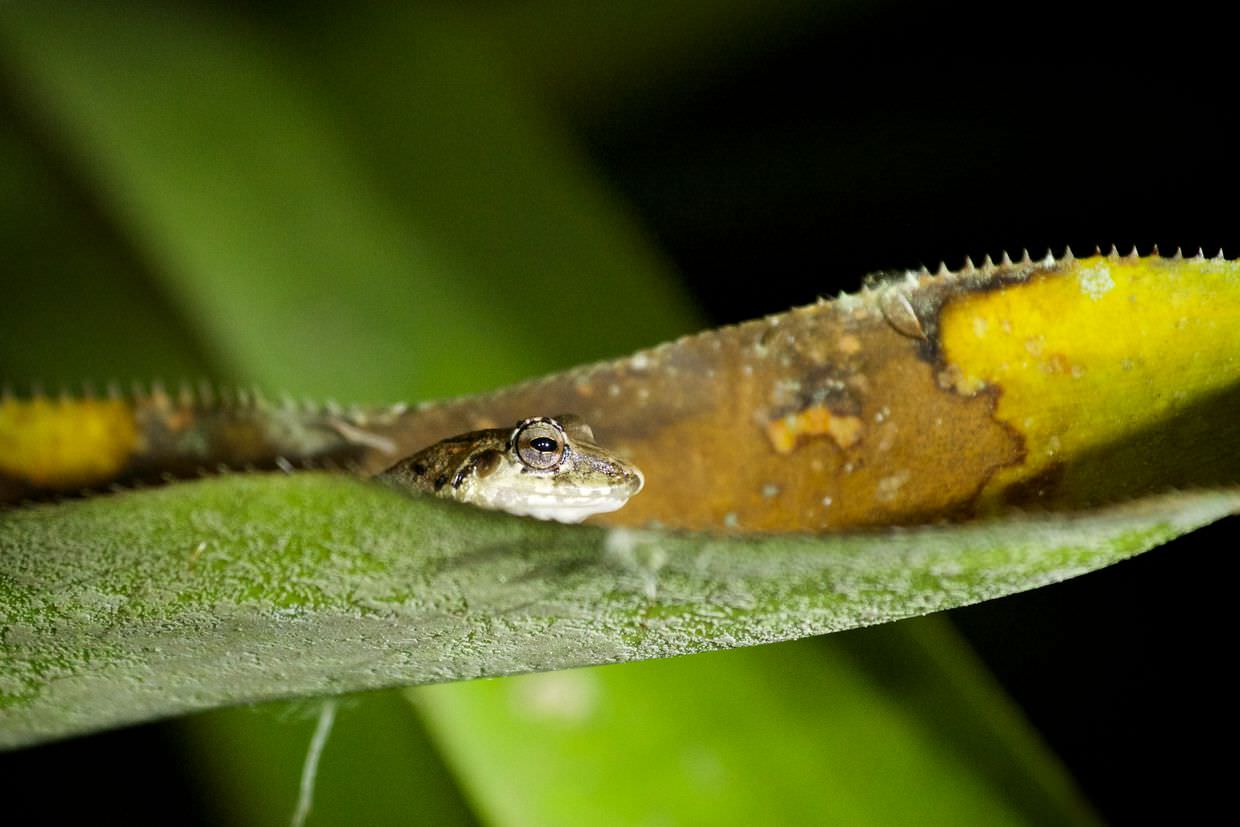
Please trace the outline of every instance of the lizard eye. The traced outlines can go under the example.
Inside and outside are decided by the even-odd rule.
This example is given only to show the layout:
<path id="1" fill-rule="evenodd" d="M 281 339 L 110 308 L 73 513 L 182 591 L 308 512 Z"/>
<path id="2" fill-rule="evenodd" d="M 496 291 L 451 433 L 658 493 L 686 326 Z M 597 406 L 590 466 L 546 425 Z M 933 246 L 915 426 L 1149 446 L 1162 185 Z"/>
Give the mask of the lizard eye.
<path id="1" fill-rule="evenodd" d="M 563 459 L 565 448 L 565 442 L 558 428 L 553 424 L 544 420 L 534 420 L 519 427 L 514 440 L 518 456 L 525 465 L 534 470 L 549 470 L 555 468 Z"/>

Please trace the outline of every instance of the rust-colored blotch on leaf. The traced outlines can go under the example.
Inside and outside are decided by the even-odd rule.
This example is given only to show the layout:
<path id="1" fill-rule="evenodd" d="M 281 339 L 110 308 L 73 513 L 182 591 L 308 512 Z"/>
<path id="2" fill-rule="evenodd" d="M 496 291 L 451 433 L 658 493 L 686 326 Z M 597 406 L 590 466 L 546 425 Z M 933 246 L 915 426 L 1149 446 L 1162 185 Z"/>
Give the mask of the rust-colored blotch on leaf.
<path id="1" fill-rule="evenodd" d="M 619 360 L 592 365 L 489 394 L 419 407 L 347 414 L 248 406 L 243 429 L 232 415 L 197 403 L 192 425 L 216 462 L 238 458 L 257 465 L 338 458 L 370 473 L 449 435 L 542 414 L 572 411 L 591 424 L 601 444 L 636 463 L 645 473 L 646 489 L 621 510 L 592 519 L 602 524 L 726 531 L 821 531 L 966 518 L 1010 508 L 1080 508 L 1177 486 L 1236 483 L 1240 470 L 1240 265 L 1219 259 L 1116 255 L 968 265 L 958 273 L 911 272 L 839 298 L 754 321 L 693 335 Z M 138 418 L 137 434 L 118 426 L 98 441 L 100 463 L 147 445 L 126 467 L 152 470 L 176 464 L 186 435 L 169 427 L 177 412 L 166 405 Z M 33 455 L 6 447 L 0 481 Z M 59 461 L 69 470 L 85 445 L 79 438 Z M 56 481 L 55 460 L 37 459 L 45 480 Z M 14 422 L 0 419 L 0 437 L 13 432 Z"/>
<path id="2" fill-rule="evenodd" d="M 1012 507 L 1076 508 L 1191 482 L 1235 482 L 1240 476 L 1240 265 L 1220 260 L 1111 255 L 969 266 L 957 273 L 912 272 L 841 298 L 682 339 L 638 354 L 480 397 L 432 407 L 400 423 L 401 444 L 421 445 L 474 422 L 511 420 L 533 410 L 573 410 L 591 422 L 601 442 L 634 460 L 646 474 L 646 489 L 623 510 L 596 518 L 598 523 L 734 531 L 816 531 L 972 517 Z"/>

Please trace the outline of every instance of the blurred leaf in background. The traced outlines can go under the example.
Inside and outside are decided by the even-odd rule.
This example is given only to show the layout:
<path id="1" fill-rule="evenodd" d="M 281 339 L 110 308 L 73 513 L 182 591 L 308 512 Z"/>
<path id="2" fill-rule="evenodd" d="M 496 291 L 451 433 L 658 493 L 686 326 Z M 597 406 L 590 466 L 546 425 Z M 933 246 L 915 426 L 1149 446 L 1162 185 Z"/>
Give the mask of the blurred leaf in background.
<path id="1" fill-rule="evenodd" d="M 679 12 L 622 11 L 602 3 L 572 14 L 534 2 L 395 10 L 375 4 L 304 11 L 273 4 L 242 12 L 185 4 L 10 3 L 0 10 L 1 185 L 5 258 L 0 347 L 4 379 L 48 383 L 203 376 L 352 401 L 419 399 L 474 391 L 657 342 L 702 326 L 702 317 L 667 261 L 660 222 L 651 236 L 614 187 L 568 126 L 577 123 L 600 156 L 647 127 L 632 157 L 659 156 L 661 121 L 623 120 L 623 112 L 649 112 L 651 98 L 677 101 L 770 53 L 779 55 L 837 20 L 811 4 L 685 4 Z M 934 619 L 819 640 L 687 659 L 413 690 L 348 701 L 324 755 L 312 823 L 425 823 L 742 822 L 766 814 L 804 821 L 1091 822 L 1091 811 L 1055 758 L 949 627 Z M 192 786 L 182 794 L 212 803 L 200 819 L 245 824 L 283 822 L 291 812 L 311 723 L 307 715 L 231 710 L 171 725 Z M 751 276 L 737 294 L 715 272 L 695 275 L 702 303 L 752 316 L 809 296 L 777 298 L 765 259 L 738 252 Z M 756 168 L 739 170 L 715 159 L 699 167 L 724 184 L 778 167 L 782 148 L 720 129 L 713 137 L 758 146 Z M 801 292 L 827 292 L 821 255 L 794 263 Z M 880 257 L 861 266 L 842 251 L 837 277 L 913 262 Z M 882 171 L 858 184 L 852 204 L 881 199 Z M 723 228 L 735 203 L 722 196 L 699 206 Z M 805 204 L 795 200 L 769 212 L 805 222 Z M 727 243 L 700 240 L 719 261 L 732 253 Z M 573 727 L 574 708 L 607 713 Z M 967 247 L 958 230 L 937 242 Z M 856 21 L 841 14 L 842 38 Z"/>

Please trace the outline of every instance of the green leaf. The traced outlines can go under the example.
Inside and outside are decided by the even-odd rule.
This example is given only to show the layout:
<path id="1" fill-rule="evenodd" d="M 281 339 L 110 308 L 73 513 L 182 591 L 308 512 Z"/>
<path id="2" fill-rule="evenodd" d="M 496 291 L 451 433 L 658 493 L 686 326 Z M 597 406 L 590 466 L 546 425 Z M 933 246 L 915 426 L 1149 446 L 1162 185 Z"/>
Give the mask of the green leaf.
<path id="1" fill-rule="evenodd" d="M 1240 493 L 1230 490 L 1169 496 L 1092 513 L 857 535 L 728 538 L 547 524 L 423 498 L 410 499 L 375 485 L 309 473 L 290 477 L 237 477 L 5 514 L 0 525 L 0 578 L 5 636 L 0 744 L 14 745 L 228 704 L 670 656 L 796 638 L 932 612 L 1050 583 L 1114 562 L 1238 510 Z"/>
<path id="2" fill-rule="evenodd" d="M 213 373 L 163 297 L 129 258 L 125 246 L 87 205 L 80 201 L 34 145 L 32 136 L 18 134 L 19 116 L 0 103 L 0 249 L 4 249 L 4 267 L 0 277 L 0 362 L 3 382 L 39 383 L 48 388 L 79 385 L 84 378 L 96 382 L 142 380 L 163 376 L 205 376 Z"/>
<path id="3" fill-rule="evenodd" d="M 536 108 L 486 70 L 489 60 L 436 14 L 415 14 L 398 21 L 418 42 L 401 71 L 403 93 L 421 104 L 409 109 L 406 96 L 389 111 L 403 112 L 401 146 L 366 139 L 394 128 L 386 121 L 357 137 L 375 111 L 356 104 L 359 86 L 329 96 L 305 81 L 308 60 L 242 19 L 189 7 L 173 12 L 133 7 L 123 16 L 95 4 L 11 5 L 0 14 L 0 32 L 15 79 L 38 103 L 39 112 L 165 286 L 177 307 L 231 372 L 274 389 L 362 401 L 386 387 L 412 399 L 468 392 L 524 378 L 531 362 L 558 368 L 610 353 L 596 343 L 645 331 L 646 344 L 680 332 L 689 308 L 661 275 L 659 258 L 636 233 L 613 226 L 616 212 L 596 186 L 581 182 Z M 643 308 L 636 329 L 613 311 L 617 305 Z M 565 288 L 588 271 L 590 289 Z M 555 307 L 554 322 L 529 308 Z M 521 147 L 522 163 L 512 163 L 509 146 Z M 495 345 L 520 341 L 522 349 Z"/>
<path id="4" fill-rule="evenodd" d="M 421 823 L 437 825 L 472 825 L 477 823 L 424 727 L 398 692 L 365 694 L 342 700 L 315 778 L 311 824 L 408 825 L 414 812 Z M 224 709 L 183 719 L 176 729 L 191 737 L 202 782 L 211 784 L 212 821 L 230 824 L 287 824 L 294 807 L 302 767 L 321 704 L 316 701 Z"/>
<path id="5" fill-rule="evenodd" d="M 632 666 L 625 669 L 573 670 L 495 681 L 475 681 L 457 688 L 431 687 L 412 696 L 428 711 L 448 756 L 489 822 L 514 825 L 578 824 L 587 811 L 610 823 L 641 824 L 654 814 L 693 813 L 702 824 L 905 823 L 913 806 L 921 824 L 994 824 L 1020 821 L 1020 807 L 990 786 L 951 733 L 938 732 L 931 721 L 844 650 L 814 641 Z M 1045 822 L 1065 822 L 1062 810 L 1041 813 Z"/>
<path id="6" fill-rule="evenodd" d="M 583 811 L 604 823 L 642 823 L 656 818 L 714 823 L 857 821 L 884 823 L 1097 823 L 1082 798 L 995 685 L 980 674 L 943 617 L 929 617 L 827 637 L 701 656 L 425 688 L 406 693 L 424 711 L 438 741 L 482 813 L 493 823 L 527 824 L 579 823 Z"/>

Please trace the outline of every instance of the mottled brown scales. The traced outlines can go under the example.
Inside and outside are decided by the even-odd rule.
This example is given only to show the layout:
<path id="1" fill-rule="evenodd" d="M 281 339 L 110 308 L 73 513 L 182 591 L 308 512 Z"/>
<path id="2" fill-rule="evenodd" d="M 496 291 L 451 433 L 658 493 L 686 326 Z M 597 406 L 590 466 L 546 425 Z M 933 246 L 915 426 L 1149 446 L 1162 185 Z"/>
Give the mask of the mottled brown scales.
<path id="1" fill-rule="evenodd" d="M 380 480 L 403 490 L 432 494 L 492 509 L 565 522 L 578 522 L 590 516 L 619 509 L 643 487 L 641 471 L 596 443 L 591 428 L 572 414 L 553 417 L 537 417 L 520 420 L 513 428 L 477 430 L 442 440 L 398 462 L 377 476 Z"/>
<path id="2" fill-rule="evenodd" d="M 452 478 L 454 488 L 462 483 L 465 469 L 476 463 L 476 458 L 504 441 L 508 433 L 491 430 L 480 430 L 452 437 L 436 443 L 397 463 L 384 474 L 397 481 L 406 489 L 437 494 Z"/>

